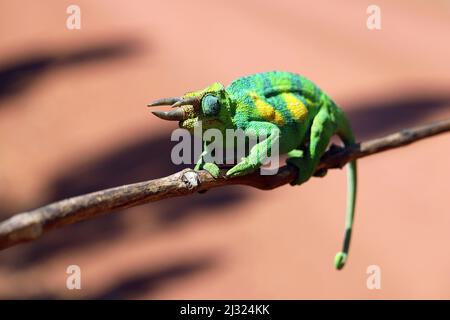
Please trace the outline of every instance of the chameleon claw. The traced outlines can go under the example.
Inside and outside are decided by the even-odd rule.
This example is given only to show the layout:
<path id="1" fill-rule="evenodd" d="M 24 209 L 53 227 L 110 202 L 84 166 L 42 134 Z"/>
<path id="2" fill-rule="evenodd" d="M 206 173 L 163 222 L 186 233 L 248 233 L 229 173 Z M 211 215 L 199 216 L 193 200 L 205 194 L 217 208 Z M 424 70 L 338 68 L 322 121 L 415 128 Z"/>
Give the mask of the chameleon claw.
<path id="1" fill-rule="evenodd" d="M 226 177 L 230 178 L 240 176 L 244 174 L 245 173 L 242 173 L 239 169 L 235 169 L 235 167 L 232 168 L 226 172 Z"/>
<path id="2" fill-rule="evenodd" d="M 203 165 L 203 169 L 207 171 L 216 179 L 218 178 L 220 174 L 220 170 L 218 166 L 216 164 L 212 163 L 206 163 Z"/>
<path id="3" fill-rule="evenodd" d="M 250 163 L 247 159 L 247 161 L 243 161 L 230 169 L 226 172 L 226 176 L 230 178 L 233 177 L 242 176 L 248 174 L 252 172 L 259 167 L 255 164 Z"/>

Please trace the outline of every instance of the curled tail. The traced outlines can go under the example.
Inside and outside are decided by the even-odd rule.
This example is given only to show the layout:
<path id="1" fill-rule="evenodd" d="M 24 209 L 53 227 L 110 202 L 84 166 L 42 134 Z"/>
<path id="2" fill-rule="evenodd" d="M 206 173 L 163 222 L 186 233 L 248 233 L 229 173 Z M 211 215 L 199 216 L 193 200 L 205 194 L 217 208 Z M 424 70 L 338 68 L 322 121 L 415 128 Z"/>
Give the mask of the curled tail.
<path id="1" fill-rule="evenodd" d="M 347 206 L 345 222 L 345 231 L 342 251 L 338 252 L 335 257 L 335 267 L 339 270 L 343 268 L 348 257 L 354 217 L 356 200 L 357 186 L 357 169 L 356 160 L 352 160 L 348 165 L 347 196 Z M 344 113 L 338 107 L 337 110 L 338 130 L 337 134 L 343 142 L 345 146 L 347 146 L 355 143 L 355 139 L 349 122 Z"/>

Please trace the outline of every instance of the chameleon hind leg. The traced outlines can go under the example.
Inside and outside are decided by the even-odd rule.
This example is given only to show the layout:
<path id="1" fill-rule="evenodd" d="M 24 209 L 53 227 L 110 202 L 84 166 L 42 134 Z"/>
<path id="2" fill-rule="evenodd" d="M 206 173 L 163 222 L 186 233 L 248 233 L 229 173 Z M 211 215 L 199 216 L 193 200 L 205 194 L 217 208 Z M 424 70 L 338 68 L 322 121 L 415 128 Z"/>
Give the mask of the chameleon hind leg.
<path id="1" fill-rule="evenodd" d="M 298 175 L 296 179 L 290 183 L 293 185 L 298 185 L 308 181 L 310 177 L 314 175 L 321 177 L 326 174 L 326 170 L 322 170 L 316 174 L 314 174 L 316 168 L 322 156 L 326 150 L 330 140 L 336 130 L 336 126 L 330 118 L 328 110 L 324 107 L 316 116 L 314 119 L 311 127 L 310 140 L 309 146 L 301 153 L 297 152 L 300 150 L 292 150 L 288 155 L 287 163 L 294 166 L 298 169 Z"/>
<path id="2" fill-rule="evenodd" d="M 293 159 L 296 159 L 303 158 L 304 152 L 303 150 L 299 149 L 294 149 L 287 153 L 289 159 L 291 159 L 287 162 L 290 162 L 297 161 Z M 318 171 L 315 171 L 313 174 L 314 177 L 322 177 L 326 176 L 328 170 L 326 169 L 322 169 Z"/>

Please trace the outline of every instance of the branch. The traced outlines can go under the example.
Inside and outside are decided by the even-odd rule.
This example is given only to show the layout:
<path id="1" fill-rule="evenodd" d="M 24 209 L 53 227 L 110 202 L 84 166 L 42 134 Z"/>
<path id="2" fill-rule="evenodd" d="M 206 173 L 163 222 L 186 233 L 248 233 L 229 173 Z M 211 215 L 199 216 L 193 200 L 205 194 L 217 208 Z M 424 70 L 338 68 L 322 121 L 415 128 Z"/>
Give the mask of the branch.
<path id="1" fill-rule="evenodd" d="M 296 178 L 296 169 L 290 166 L 282 166 L 276 175 L 261 176 L 258 172 L 245 176 L 232 178 L 225 178 L 223 169 L 220 177 L 215 179 L 206 170 L 197 171 L 186 169 L 166 177 L 158 179 L 111 188 L 59 201 L 31 211 L 17 214 L 0 223 L 0 250 L 20 243 L 34 240 L 51 230 L 75 223 L 79 221 L 90 219 L 115 210 L 157 201 L 168 198 L 183 196 L 227 185 L 245 185 L 265 190 L 273 189 L 289 183 Z M 324 169 L 341 168 L 349 161 L 387 150 L 403 146 L 431 136 L 450 131 L 450 119 L 443 121 L 408 129 L 380 138 L 367 141 L 344 148 L 333 146 L 326 152 L 316 170 Z"/>

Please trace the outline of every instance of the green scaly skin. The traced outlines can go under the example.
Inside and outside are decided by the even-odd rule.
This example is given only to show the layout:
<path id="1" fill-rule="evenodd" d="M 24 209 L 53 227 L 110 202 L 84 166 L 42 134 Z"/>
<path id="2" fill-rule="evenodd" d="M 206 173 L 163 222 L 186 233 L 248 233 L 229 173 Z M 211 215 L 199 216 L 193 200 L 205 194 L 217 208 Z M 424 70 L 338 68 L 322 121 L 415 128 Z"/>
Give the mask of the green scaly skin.
<path id="1" fill-rule="evenodd" d="M 225 135 L 225 129 L 240 129 L 249 134 L 255 133 L 267 136 L 267 138 L 253 147 L 247 156 L 226 172 L 226 176 L 231 177 L 246 175 L 259 168 L 265 159 L 260 155 L 270 155 L 271 146 L 277 141 L 280 154 L 288 153 L 287 163 L 298 168 L 298 177 L 290 184 L 297 185 L 307 182 L 313 174 L 333 135 L 337 134 L 346 145 L 353 144 L 355 140 L 349 122 L 340 108 L 320 89 L 313 83 L 304 77 L 293 73 L 274 71 L 246 76 L 233 81 L 227 88 L 217 82 L 202 90 L 185 94 L 182 99 L 195 98 L 200 102 L 197 108 L 184 106 L 185 116 L 179 125 L 193 133 L 195 128 L 201 123 L 203 131 L 213 128 L 218 129 Z M 343 250 L 335 256 L 335 265 L 337 269 L 342 269 L 347 259 L 355 208 L 356 190 L 356 161 L 349 163 L 348 186 L 348 199 L 345 236 Z M 220 173 L 217 164 L 204 162 L 203 157 L 208 154 L 208 147 L 205 142 L 204 150 L 194 169 L 207 169 L 215 178 Z M 323 171 L 315 176 L 324 176 L 327 171 Z"/>

